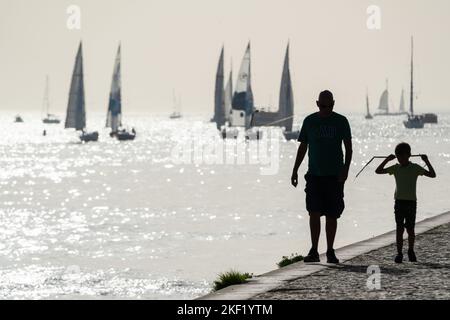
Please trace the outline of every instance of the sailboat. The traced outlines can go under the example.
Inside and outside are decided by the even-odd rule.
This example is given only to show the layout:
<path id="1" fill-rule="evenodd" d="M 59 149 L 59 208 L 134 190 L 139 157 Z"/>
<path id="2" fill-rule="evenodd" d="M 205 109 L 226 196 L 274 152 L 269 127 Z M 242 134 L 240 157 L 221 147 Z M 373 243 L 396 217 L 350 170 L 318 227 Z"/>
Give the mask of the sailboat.
<path id="1" fill-rule="evenodd" d="M 369 100 L 368 91 L 367 89 L 366 96 L 366 113 L 367 111 L 365 118 L 366 119 L 371 120 L 369 119 L 373 119 L 373 117 L 370 112 L 369 105 Z"/>
<path id="2" fill-rule="evenodd" d="M 408 118 L 404 123 L 405 127 L 409 129 L 420 129 L 424 127 L 424 124 L 423 117 L 416 115 L 414 115 L 414 107 L 413 109 L 414 103 L 414 74 L 413 53 L 414 47 L 413 38 L 411 38 L 411 69 L 410 90 L 410 113 L 408 114 Z"/>
<path id="3" fill-rule="evenodd" d="M 233 78 L 232 66 L 231 68 L 227 83 L 224 90 L 224 107 L 225 125 L 222 130 L 222 136 L 225 140 L 225 138 L 232 138 L 236 139 L 239 135 L 239 131 L 236 127 L 232 127 L 232 120 L 233 110 L 232 106 L 233 96 L 233 85 L 232 76 Z"/>
<path id="4" fill-rule="evenodd" d="M 380 98 L 378 110 L 380 111 L 377 113 L 375 113 L 376 117 L 378 115 L 389 115 L 389 97 L 388 80 L 386 80 L 386 88 L 383 92 Z"/>
<path id="5" fill-rule="evenodd" d="M 237 127 L 245 128 L 245 140 L 258 140 L 262 138 L 262 132 L 258 128 L 254 129 L 254 117 L 256 110 L 254 106 L 254 101 L 251 80 L 251 46 L 249 42 L 244 55 L 236 83 L 236 86 L 232 101 L 230 120 L 230 126 L 235 128 L 231 133 L 232 138 L 238 132 Z"/>
<path id="6" fill-rule="evenodd" d="M 133 129 L 132 133 L 130 133 L 124 129 L 120 129 L 122 126 L 122 106 L 121 83 L 121 45 L 119 45 L 114 65 L 111 88 L 109 97 L 109 101 L 107 114 L 106 127 L 111 129 L 110 137 L 117 137 L 117 139 L 121 141 L 128 140 L 134 140 L 136 136 L 135 130 Z"/>
<path id="7" fill-rule="evenodd" d="M 174 90 L 173 94 L 174 106 L 174 110 L 172 114 L 170 115 L 170 119 L 178 119 L 182 118 L 181 109 L 181 97 L 179 97 L 178 101 Z"/>
<path id="8" fill-rule="evenodd" d="M 396 116 L 408 114 L 404 111 L 404 108 L 402 111 L 402 107 L 400 104 L 400 110 L 397 112 L 390 112 L 389 103 L 389 95 L 388 80 L 386 80 L 386 88 L 383 92 L 380 98 L 378 110 L 380 111 L 374 114 L 376 116 Z"/>
<path id="9" fill-rule="evenodd" d="M 400 103 L 399 107 L 399 111 L 401 112 L 405 112 L 405 104 L 404 93 L 404 89 L 402 88 Z"/>
<path id="10" fill-rule="evenodd" d="M 279 104 L 278 111 L 275 112 L 265 111 L 261 108 L 255 111 L 253 118 L 252 125 L 260 127 L 265 126 L 278 126 L 283 128 L 283 133 L 286 139 L 287 140 L 298 139 L 299 133 L 298 131 L 292 131 L 294 114 L 294 106 L 293 91 L 290 70 L 290 45 L 288 44 L 285 55 L 283 67 L 279 98 Z"/>
<path id="11" fill-rule="evenodd" d="M 19 115 L 16 115 L 15 117 L 15 121 L 13 122 L 18 123 L 22 123 L 24 122 L 23 118 Z"/>
<path id="12" fill-rule="evenodd" d="M 228 80 L 225 88 L 224 95 L 224 105 L 225 121 L 229 123 L 230 123 L 232 113 L 232 109 L 233 89 L 233 85 L 232 78 L 233 74 L 232 69 L 232 65 L 231 68 Z"/>
<path id="13" fill-rule="evenodd" d="M 221 130 L 225 123 L 224 99 L 224 47 L 222 47 L 219 59 L 216 75 L 215 87 L 214 102 L 214 111 L 213 122 L 215 122 L 217 129 Z"/>
<path id="14" fill-rule="evenodd" d="M 235 128 L 230 128 L 226 126 L 228 119 L 228 123 L 231 127 L 232 119 L 231 109 L 232 107 L 232 97 L 230 93 L 231 88 L 228 86 L 232 86 L 230 80 L 225 90 L 224 87 L 224 46 L 222 48 L 219 59 L 216 75 L 215 87 L 214 100 L 214 116 L 212 120 L 216 125 L 216 127 L 220 132 L 223 139 L 232 138 L 236 139 L 240 132 Z M 230 108 L 230 111 L 225 112 L 226 108 Z"/>
<path id="15" fill-rule="evenodd" d="M 47 74 L 46 79 L 46 84 L 43 103 L 43 107 L 45 110 L 46 116 L 47 117 L 42 120 L 44 124 L 58 124 L 62 121 L 55 116 L 56 115 L 50 114 L 50 107 L 49 88 L 49 78 Z"/>
<path id="16" fill-rule="evenodd" d="M 438 118 L 437 114 L 433 113 L 426 113 L 422 115 L 424 123 L 437 124 L 438 122 Z"/>
<path id="17" fill-rule="evenodd" d="M 290 70 L 290 58 L 289 54 L 290 50 L 290 45 L 288 44 L 286 52 L 283 70 L 280 90 L 279 103 L 279 111 L 281 119 L 279 120 L 278 125 L 284 128 L 283 134 L 284 134 L 286 140 L 291 140 L 298 139 L 300 132 L 298 131 L 293 131 L 294 107 L 294 103 L 292 83 L 291 79 Z"/>
<path id="18" fill-rule="evenodd" d="M 230 120 L 230 125 L 234 127 L 243 127 L 246 129 L 250 128 L 251 117 L 254 111 L 254 105 L 252 88 L 251 83 L 251 47 L 249 42 L 241 64 L 240 69 L 236 83 L 236 86 L 232 101 L 232 108 Z"/>
<path id="19" fill-rule="evenodd" d="M 81 131 L 80 140 L 84 142 L 98 141 L 99 136 L 98 132 L 91 132 L 89 133 L 85 131 L 86 123 L 85 99 L 83 66 L 82 45 L 80 41 L 72 77 L 68 104 L 65 124 L 65 128 L 73 128 L 77 131 Z"/>

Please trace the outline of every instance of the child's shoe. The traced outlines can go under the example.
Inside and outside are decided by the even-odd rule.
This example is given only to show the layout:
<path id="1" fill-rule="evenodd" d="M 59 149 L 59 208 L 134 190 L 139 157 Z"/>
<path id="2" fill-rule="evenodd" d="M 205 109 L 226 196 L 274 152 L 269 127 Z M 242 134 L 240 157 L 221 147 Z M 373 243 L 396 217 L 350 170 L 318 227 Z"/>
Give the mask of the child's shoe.
<path id="1" fill-rule="evenodd" d="M 410 262 L 417 262 L 417 260 L 414 250 L 408 250 L 408 257 Z"/>
<path id="2" fill-rule="evenodd" d="M 394 261 L 396 262 L 394 263 L 402 263 L 403 261 L 403 254 L 397 254 L 397 256 L 396 256 Z"/>

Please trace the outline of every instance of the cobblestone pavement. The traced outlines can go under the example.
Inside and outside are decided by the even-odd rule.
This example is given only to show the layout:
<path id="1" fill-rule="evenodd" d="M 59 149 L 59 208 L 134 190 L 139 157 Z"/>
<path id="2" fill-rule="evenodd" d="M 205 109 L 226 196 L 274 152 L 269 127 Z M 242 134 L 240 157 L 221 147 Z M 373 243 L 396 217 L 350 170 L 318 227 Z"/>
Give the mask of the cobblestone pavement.
<path id="1" fill-rule="evenodd" d="M 356 257 L 341 264 L 289 282 L 282 286 L 268 292 L 255 296 L 254 300 L 279 300 L 344 299 L 450 299 L 450 248 L 449 244 L 450 236 L 450 223 L 416 236 L 416 247 L 417 263 L 410 263 L 406 256 L 407 241 L 405 241 L 405 258 L 403 264 L 397 264 L 392 261 L 397 251 L 394 244 Z M 370 277 L 367 268 L 372 265 L 378 265 L 381 271 L 380 278 L 380 289 L 370 290 L 367 285 L 368 279 L 372 287 L 376 287 L 376 276 Z"/>

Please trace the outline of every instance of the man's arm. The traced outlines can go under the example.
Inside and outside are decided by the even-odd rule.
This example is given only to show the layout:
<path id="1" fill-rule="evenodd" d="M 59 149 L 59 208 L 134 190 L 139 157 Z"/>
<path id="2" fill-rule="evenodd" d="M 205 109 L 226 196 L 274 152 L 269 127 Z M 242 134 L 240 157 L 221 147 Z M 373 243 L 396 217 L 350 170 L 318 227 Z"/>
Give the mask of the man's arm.
<path id="1" fill-rule="evenodd" d="M 291 182 L 294 187 L 297 187 L 298 183 L 298 170 L 305 157 L 308 147 L 307 143 L 303 142 L 301 142 L 300 146 L 299 146 L 295 162 L 291 179 Z"/>
<path id="2" fill-rule="evenodd" d="M 347 180 L 350 166 L 351 164 L 353 152 L 352 147 L 352 140 L 350 139 L 346 139 L 344 140 L 345 154 L 345 160 L 344 167 L 340 175 L 339 180 L 340 182 L 344 182 Z"/>
<path id="3" fill-rule="evenodd" d="M 424 161 L 428 168 L 428 170 L 425 170 L 425 171 L 424 175 L 431 178 L 435 178 L 436 176 L 435 170 L 434 169 L 429 161 L 428 157 L 425 155 L 421 155 L 422 160 Z"/>
<path id="4" fill-rule="evenodd" d="M 388 173 L 386 169 L 384 168 L 388 162 L 389 162 L 395 159 L 396 157 L 395 155 L 391 154 L 384 160 L 383 161 L 377 168 L 375 172 L 378 174 L 386 174 Z"/>

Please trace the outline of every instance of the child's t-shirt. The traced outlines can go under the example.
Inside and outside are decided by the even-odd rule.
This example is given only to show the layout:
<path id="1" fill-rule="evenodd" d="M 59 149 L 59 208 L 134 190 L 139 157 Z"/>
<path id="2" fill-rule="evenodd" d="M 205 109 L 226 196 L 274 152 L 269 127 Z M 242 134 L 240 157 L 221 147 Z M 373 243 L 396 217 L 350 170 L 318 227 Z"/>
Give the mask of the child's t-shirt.
<path id="1" fill-rule="evenodd" d="M 418 176 L 424 175 L 426 171 L 424 168 L 417 164 L 411 162 L 405 166 L 401 166 L 400 164 L 396 164 L 390 167 L 386 168 L 386 170 L 390 175 L 394 175 L 396 182 L 395 200 L 408 200 L 417 201 L 416 190 L 417 180 Z"/>

